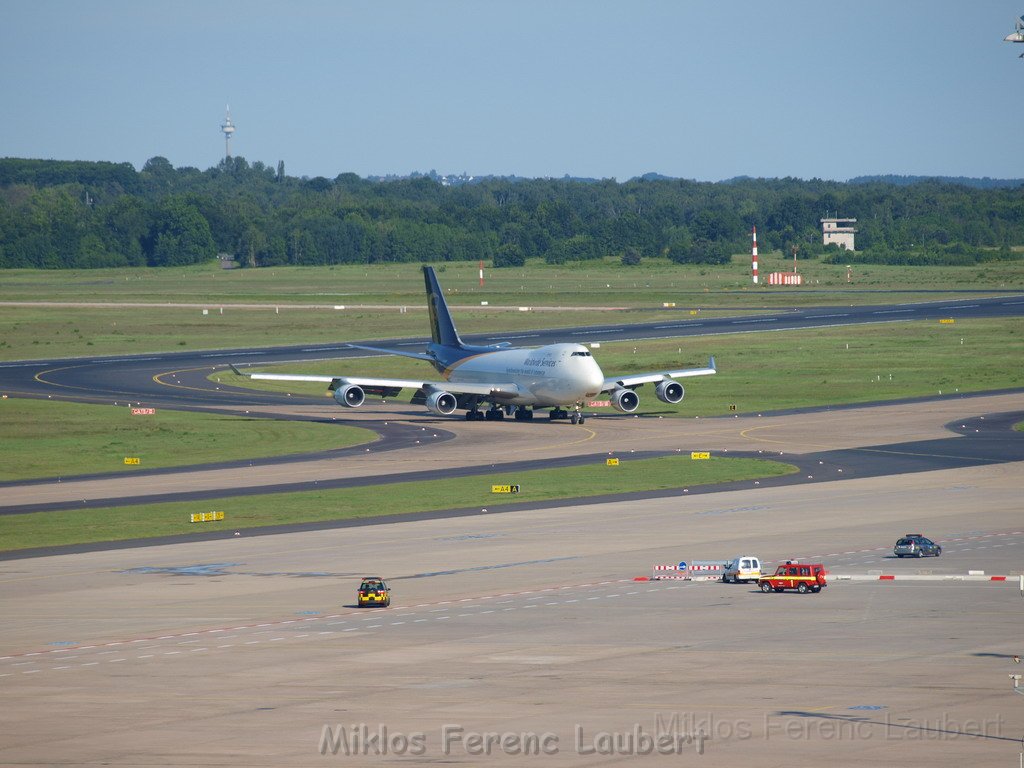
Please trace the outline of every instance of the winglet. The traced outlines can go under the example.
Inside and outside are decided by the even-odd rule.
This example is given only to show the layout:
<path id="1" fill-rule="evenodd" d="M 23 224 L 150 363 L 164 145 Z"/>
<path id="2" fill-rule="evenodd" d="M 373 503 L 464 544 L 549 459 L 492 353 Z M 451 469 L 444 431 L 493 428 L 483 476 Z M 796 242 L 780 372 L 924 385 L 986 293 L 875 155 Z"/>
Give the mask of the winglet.
<path id="1" fill-rule="evenodd" d="M 711 355 L 709 361 L 709 367 L 713 370 L 717 371 L 716 366 L 715 359 L 713 355 Z"/>
<path id="2" fill-rule="evenodd" d="M 246 376 L 246 374 L 244 374 L 237 369 L 233 364 L 229 362 L 228 365 L 235 374 L 239 376 Z"/>

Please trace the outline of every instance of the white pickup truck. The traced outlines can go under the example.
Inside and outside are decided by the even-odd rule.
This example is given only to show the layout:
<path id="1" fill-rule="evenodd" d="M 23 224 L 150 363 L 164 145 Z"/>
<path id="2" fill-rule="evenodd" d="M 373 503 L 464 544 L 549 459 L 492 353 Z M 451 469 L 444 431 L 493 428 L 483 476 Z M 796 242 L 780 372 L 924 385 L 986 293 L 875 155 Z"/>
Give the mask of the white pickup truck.
<path id="1" fill-rule="evenodd" d="M 759 558 L 755 556 L 739 556 L 726 563 L 721 580 L 726 583 L 745 583 L 758 580 L 761 576 L 761 564 Z"/>

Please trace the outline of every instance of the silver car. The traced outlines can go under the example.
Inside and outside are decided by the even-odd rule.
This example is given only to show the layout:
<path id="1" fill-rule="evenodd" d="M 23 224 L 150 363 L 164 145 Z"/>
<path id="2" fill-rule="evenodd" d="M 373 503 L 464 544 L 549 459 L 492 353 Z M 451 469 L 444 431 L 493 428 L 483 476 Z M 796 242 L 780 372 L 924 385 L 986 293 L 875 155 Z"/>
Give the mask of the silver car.
<path id="1" fill-rule="evenodd" d="M 894 554 L 900 558 L 907 556 L 911 557 L 940 556 L 942 551 L 942 547 L 931 540 L 920 534 L 907 534 L 898 540 L 894 547 Z"/>

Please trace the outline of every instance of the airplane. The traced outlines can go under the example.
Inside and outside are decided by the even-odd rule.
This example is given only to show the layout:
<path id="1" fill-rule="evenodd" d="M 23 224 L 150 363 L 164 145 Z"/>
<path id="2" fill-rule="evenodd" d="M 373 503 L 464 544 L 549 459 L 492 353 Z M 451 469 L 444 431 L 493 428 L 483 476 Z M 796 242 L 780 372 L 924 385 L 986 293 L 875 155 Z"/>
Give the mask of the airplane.
<path id="1" fill-rule="evenodd" d="M 327 382 L 337 404 L 351 409 L 363 405 L 367 394 L 393 399 L 403 389 L 416 389 L 411 403 L 425 405 L 428 411 L 439 416 L 450 416 L 460 409 L 466 410 L 466 420 L 502 420 L 507 413 L 517 420 L 532 420 L 535 409 L 549 409 L 549 420 L 569 419 L 573 425 L 585 423 L 582 409 L 587 401 L 607 391 L 612 406 L 621 413 L 634 413 L 641 403 L 635 388 L 648 383 L 655 384 L 655 394 L 663 403 L 680 403 L 686 391 L 676 379 L 717 373 L 713 356 L 706 368 L 684 369 L 606 377 L 586 346 L 573 343 L 558 343 L 537 347 L 512 347 L 507 343 L 479 346 L 465 344 L 460 338 L 432 266 L 423 266 L 432 338 L 424 353 L 401 351 L 351 344 L 353 348 L 429 361 L 442 377 L 443 381 L 391 379 L 342 375 L 330 376 L 292 374 L 244 373 L 230 365 L 235 374 L 253 379 L 288 381 Z M 481 405 L 490 405 L 486 411 L 481 411 Z"/>
<path id="2" fill-rule="evenodd" d="M 1005 42 L 1024 43 L 1024 15 L 1016 20 L 1015 27 L 1015 32 L 1008 35 L 1004 38 Z M 1024 54 L 1021 54 L 1020 58 L 1024 58 Z"/>

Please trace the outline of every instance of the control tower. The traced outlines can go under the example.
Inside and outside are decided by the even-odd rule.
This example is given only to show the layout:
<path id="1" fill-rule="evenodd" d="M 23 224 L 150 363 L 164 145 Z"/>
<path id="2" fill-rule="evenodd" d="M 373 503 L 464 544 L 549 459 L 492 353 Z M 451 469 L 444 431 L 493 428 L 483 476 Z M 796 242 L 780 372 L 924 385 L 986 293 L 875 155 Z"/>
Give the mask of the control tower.
<path id="1" fill-rule="evenodd" d="M 226 159 L 230 159 L 231 155 L 230 142 L 235 129 L 230 116 L 230 109 L 228 105 L 226 108 L 226 118 L 221 127 L 222 132 L 224 133 L 225 139 Z"/>
<path id="2" fill-rule="evenodd" d="M 835 243 L 845 250 L 854 251 L 855 234 L 857 230 L 851 225 L 856 223 L 856 218 L 821 218 L 820 222 L 823 230 L 823 245 Z"/>

